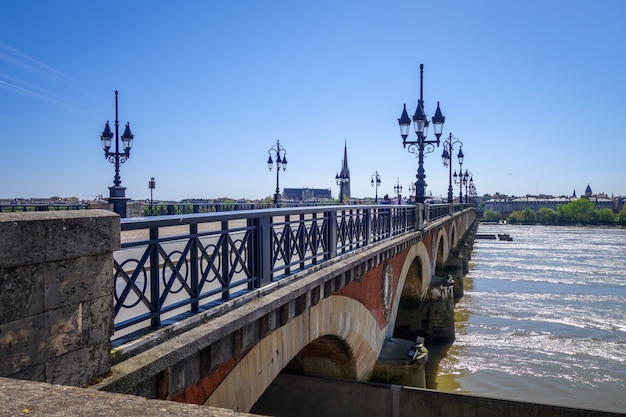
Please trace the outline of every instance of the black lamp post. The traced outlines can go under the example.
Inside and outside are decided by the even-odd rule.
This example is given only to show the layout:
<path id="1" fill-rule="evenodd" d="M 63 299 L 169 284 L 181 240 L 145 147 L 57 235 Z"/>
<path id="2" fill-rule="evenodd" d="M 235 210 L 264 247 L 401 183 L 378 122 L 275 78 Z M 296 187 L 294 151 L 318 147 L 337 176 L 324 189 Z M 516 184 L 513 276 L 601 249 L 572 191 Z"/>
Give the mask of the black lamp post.
<path id="1" fill-rule="evenodd" d="M 462 171 L 462 167 L 461 165 L 458 176 L 455 170 L 453 177 L 454 177 L 454 182 L 459 185 L 459 203 L 463 203 L 464 202 L 463 198 L 463 194 L 462 192 L 464 187 L 468 181 L 469 175 L 467 171 L 467 169 L 465 174 L 464 175 Z M 462 163 L 459 164 L 462 165 Z"/>
<path id="2" fill-rule="evenodd" d="M 466 169 L 466 171 L 464 175 L 464 182 L 466 191 L 465 198 L 465 203 L 469 203 L 469 190 L 473 184 L 473 174 Z"/>
<path id="3" fill-rule="evenodd" d="M 460 145 L 459 151 L 457 157 L 462 165 L 463 157 L 462 149 L 463 143 L 459 139 L 452 136 L 452 133 L 450 133 L 449 138 L 445 139 L 443 143 L 444 150 L 442 156 L 442 160 L 444 167 L 449 167 L 449 176 L 448 199 L 448 203 L 451 204 L 453 203 L 453 197 L 452 174 L 452 152 L 455 144 L 459 143 Z"/>
<path id="4" fill-rule="evenodd" d="M 277 171 L 276 169 L 276 188 L 274 196 L 274 203 L 275 207 L 280 207 L 279 200 L 280 191 L 279 190 L 279 174 L 281 167 L 285 172 L 287 164 L 286 155 L 286 150 L 277 139 L 276 145 L 272 146 L 268 151 L 269 157 L 267 162 L 269 170 L 271 171 L 273 166 L 272 151 L 275 151 Z"/>
<path id="5" fill-rule="evenodd" d="M 153 191 L 155 188 L 155 178 L 153 177 L 152 176 L 148 184 L 150 191 L 150 216 L 154 215 L 153 214 Z"/>
<path id="6" fill-rule="evenodd" d="M 475 184 L 473 180 L 473 174 L 471 178 L 470 176 L 469 186 L 469 190 L 470 202 L 474 204 L 476 204 L 477 193 Z"/>
<path id="7" fill-rule="evenodd" d="M 119 152 L 119 133 L 118 110 L 118 92 L 116 89 L 115 94 L 115 152 L 110 152 L 113 135 L 109 125 L 109 121 L 106 122 L 104 130 L 101 135 L 101 139 L 102 145 L 106 159 L 115 165 L 114 186 L 109 187 L 110 195 L 108 201 L 113 204 L 113 210 L 123 218 L 126 218 L 126 204 L 128 199 L 124 196 L 126 188 L 121 186 L 121 181 L 119 173 L 120 165 L 126 161 L 129 157 L 133 139 L 134 136 L 131 131 L 128 122 L 122 135 L 123 152 Z"/>
<path id="8" fill-rule="evenodd" d="M 409 191 L 410 195 L 414 196 L 416 190 L 416 186 L 414 182 L 411 181 L 409 187 Z"/>
<path id="9" fill-rule="evenodd" d="M 435 142 L 439 147 L 439 141 L 445 119 L 440 109 L 438 101 L 436 111 L 431 120 L 434 126 L 436 140 L 426 140 L 429 122 L 424 112 L 423 99 L 423 64 L 420 64 L 420 97 L 418 101 L 417 108 L 413 116 L 414 128 L 417 137 L 415 141 L 408 141 L 409 129 L 411 121 L 406 110 L 406 103 L 401 116 L 398 120 L 404 147 L 409 146 L 408 150 L 412 153 L 417 153 L 418 157 L 418 166 L 416 188 L 416 203 L 423 203 L 425 199 L 425 188 L 426 184 L 423 163 L 425 153 L 433 152 Z"/>
<path id="10" fill-rule="evenodd" d="M 394 184 L 394 192 L 399 198 L 402 191 L 402 185 L 399 184 L 399 177 L 397 177 L 397 182 L 395 186 Z"/>
<path id="11" fill-rule="evenodd" d="M 374 186 L 375 186 L 375 202 L 377 205 L 378 201 L 378 187 L 380 186 L 381 182 L 380 174 L 376 171 L 373 175 L 372 173 L 371 185 Z"/>

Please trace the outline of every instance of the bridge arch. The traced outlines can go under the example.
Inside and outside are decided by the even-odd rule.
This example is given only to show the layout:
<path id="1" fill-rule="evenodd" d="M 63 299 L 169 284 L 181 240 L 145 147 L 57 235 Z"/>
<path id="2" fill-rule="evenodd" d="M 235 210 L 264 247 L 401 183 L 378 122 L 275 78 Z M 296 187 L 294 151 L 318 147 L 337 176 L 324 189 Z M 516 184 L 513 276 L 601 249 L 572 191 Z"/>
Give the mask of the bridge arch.
<path id="1" fill-rule="evenodd" d="M 399 277 L 393 304 L 390 320 L 387 329 L 387 337 L 403 337 L 402 329 L 411 324 L 411 317 L 408 313 L 417 302 L 426 296 L 431 280 L 433 269 L 431 266 L 431 257 L 426 246 L 423 241 L 419 241 L 418 243 L 410 247 L 404 261 Z"/>
<path id="2" fill-rule="evenodd" d="M 450 233 L 449 248 L 454 248 L 457 246 L 459 238 L 458 236 L 458 232 L 459 228 L 457 226 L 456 222 L 452 222 L 450 229 Z"/>
<path id="3" fill-rule="evenodd" d="M 304 349 L 304 354 L 315 354 L 315 349 L 334 347 L 330 360 L 320 361 L 332 375 L 317 375 L 335 377 L 337 373 L 361 381 L 368 381 L 385 338 L 384 329 L 380 328 L 374 316 L 364 305 L 353 299 L 345 296 L 334 295 L 323 299 L 306 313 L 299 315 L 258 342 L 235 366 L 206 400 L 205 405 L 220 407 L 242 412 L 249 412 L 254 404 L 281 371 Z M 309 357 L 314 362 L 316 357 Z"/>
<path id="4" fill-rule="evenodd" d="M 445 229 L 443 227 L 437 235 L 436 244 L 435 268 L 434 275 L 441 275 L 443 272 L 444 264 L 448 257 L 449 249 L 448 237 Z"/>

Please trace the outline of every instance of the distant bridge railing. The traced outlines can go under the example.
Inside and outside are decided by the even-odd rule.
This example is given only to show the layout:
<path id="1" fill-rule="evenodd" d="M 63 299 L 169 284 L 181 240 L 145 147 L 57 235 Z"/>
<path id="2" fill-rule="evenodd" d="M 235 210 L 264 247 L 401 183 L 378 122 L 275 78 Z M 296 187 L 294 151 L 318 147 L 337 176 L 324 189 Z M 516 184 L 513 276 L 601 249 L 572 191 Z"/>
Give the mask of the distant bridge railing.
<path id="1" fill-rule="evenodd" d="M 232 211 L 241 211 L 274 208 L 274 202 L 219 202 L 215 203 L 157 203 L 144 205 L 144 216 L 176 215 L 185 214 L 206 213 Z M 328 201 L 322 202 L 301 202 L 296 201 L 294 202 L 281 202 L 280 205 L 283 208 L 308 207 L 314 207 L 334 205 L 339 206 L 339 202 Z M 439 210 L 448 214 L 449 206 L 446 202 L 445 203 L 431 204 L 431 207 L 439 207 Z M 468 206 L 468 204 L 464 204 L 454 203 L 455 212 L 463 209 L 464 206 Z M 366 202 L 365 205 L 372 205 L 374 202 Z"/>
<path id="2" fill-rule="evenodd" d="M 418 211 L 422 205 L 358 205 L 268 209 L 125 219 L 121 219 L 122 249 L 114 253 L 115 339 L 122 341 L 209 309 L 229 300 L 341 255 L 394 236 L 418 230 Z M 424 218 L 430 221 L 450 214 L 450 206 L 446 204 L 425 205 Z"/>

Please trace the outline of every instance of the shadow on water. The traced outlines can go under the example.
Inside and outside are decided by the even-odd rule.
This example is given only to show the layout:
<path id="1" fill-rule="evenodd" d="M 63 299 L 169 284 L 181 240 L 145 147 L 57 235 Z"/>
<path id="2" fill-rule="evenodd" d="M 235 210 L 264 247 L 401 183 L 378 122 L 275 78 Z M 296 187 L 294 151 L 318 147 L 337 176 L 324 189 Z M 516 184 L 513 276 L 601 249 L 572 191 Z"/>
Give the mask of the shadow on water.
<path id="1" fill-rule="evenodd" d="M 436 345 L 426 344 L 429 353 L 428 360 L 425 367 L 426 388 L 431 389 L 448 392 L 457 392 L 461 390 L 461 384 L 456 380 L 459 375 L 454 372 L 441 372 L 441 364 L 445 361 L 451 361 L 455 354 L 459 354 L 462 349 L 459 345 L 450 344 Z M 455 333 L 463 332 L 471 316 L 467 301 L 472 298 L 467 293 L 462 300 L 455 302 Z M 473 289 L 474 285 L 473 279 L 466 276 L 464 279 L 464 291 Z M 470 270 L 474 269 L 474 264 L 470 262 Z M 450 351 L 452 351 L 451 357 L 449 357 Z"/>
<path id="2" fill-rule="evenodd" d="M 448 352 L 452 345 L 447 343 L 446 345 L 432 345 L 426 346 L 428 350 L 428 359 L 425 366 L 426 388 L 435 390 L 438 389 L 438 377 L 441 361 L 446 357 Z"/>

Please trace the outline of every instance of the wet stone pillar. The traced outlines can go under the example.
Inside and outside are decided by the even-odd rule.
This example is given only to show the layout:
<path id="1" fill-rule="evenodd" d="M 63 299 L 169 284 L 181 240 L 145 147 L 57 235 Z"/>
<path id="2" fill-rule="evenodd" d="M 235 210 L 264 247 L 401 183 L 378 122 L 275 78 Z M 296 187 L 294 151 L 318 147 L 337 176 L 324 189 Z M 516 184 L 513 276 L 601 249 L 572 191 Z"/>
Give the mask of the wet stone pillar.
<path id="1" fill-rule="evenodd" d="M 434 276 L 428 291 L 427 295 L 423 301 L 422 335 L 426 340 L 426 344 L 449 344 L 455 341 L 454 298 L 454 291 L 453 282 L 446 277 Z"/>
<path id="2" fill-rule="evenodd" d="M 465 256 L 459 252 L 452 252 L 450 255 L 443 269 L 445 275 L 453 280 L 453 285 L 454 299 L 458 300 L 464 296 L 464 277 L 468 268 L 468 263 Z"/>
<path id="3" fill-rule="evenodd" d="M 415 340 L 417 336 L 425 338 L 426 345 L 433 344 L 445 344 L 452 343 L 455 339 L 454 307 L 455 303 L 453 281 L 448 277 L 434 276 L 425 296 L 419 298 L 407 297 L 401 298 L 393 337 L 411 340 Z"/>

